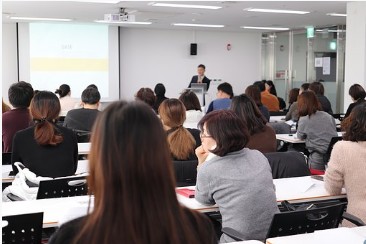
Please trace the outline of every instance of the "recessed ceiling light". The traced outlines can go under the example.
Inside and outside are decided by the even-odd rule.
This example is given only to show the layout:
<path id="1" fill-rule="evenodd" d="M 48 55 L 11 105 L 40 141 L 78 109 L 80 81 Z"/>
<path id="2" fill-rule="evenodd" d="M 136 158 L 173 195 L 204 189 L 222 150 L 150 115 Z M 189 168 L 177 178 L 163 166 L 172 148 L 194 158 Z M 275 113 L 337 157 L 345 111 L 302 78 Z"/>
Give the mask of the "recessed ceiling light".
<path id="1" fill-rule="evenodd" d="M 347 17 L 347 14 L 333 13 L 327 13 L 326 15 L 330 16 L 341 17 Z"/>
<path id="2" fill-rule="evenodd" d="M 225 26 L 223 25 L 219 25 L 203 24 L 197 24 L 181 23 L 174 23 L 171 25 L 178 26 L 194 27 L 202 27 L 217 28 L 222 28 Z"/>
<path id="3" fill-rule="evenodd" d="M 220 6 L 216 6 L 198 5 L 182 4 L 164 3 L 152 3 L 148 5 L 150 5 L 156 7 L 165 7 L 182 8 L 189 8 L 206 9 L 215 10 L 223 8 Z"/>
<path id="4" fill-rule="evenodd" d="M 134 22 L 130 21 L 131 22 L 125 21 L 110 21 L 100 20 L 96 20 L 93 22 L 100 23 L 116 24 L 128 24 L 143 25 L 149 25 L 153 23 L 151 22 L 140 22 L 132 21 Z"/>
<path id="5" fill-rule="evenodd" d="M 258 12 L 271 13 L 275 13 L 292 14 L 306 14 L 311 13 L 307 11 L 303 11 L 287 10 L 270 9 L 248 8 L 246 9 L 242 9 L 245 11 Z"/>
<path id="6" fill-rule="evenodd" d="M 285 27 L 262 27 L 246 26 L 241 26 L 241 28 L 246 29 L 250 29 L 265 30 L 277 30 L 282 31 L 289 30 L 289 28 Z"/>
<path id="7" fill-rule="evenodd" d="M 68 21 L 72 21 L 72 19 L 55 18 L 44 18 L 28 17 L 21 17 L 11 16 L 10 19 L 15 20 L 21 20 L 38 21 L 62 21 L 66 22 Z"/>
<path id="8" fill-rule="evenodd" d="M 92 3 L 110 3 L 115 4 L 120 2 L 122 0 L 64 0 L 64 2 L 75 2 Z M 3 2 L 32 2 L 35 0 L 3 0 Z M 42 0 L 44 1 L 46 0 Z"/>

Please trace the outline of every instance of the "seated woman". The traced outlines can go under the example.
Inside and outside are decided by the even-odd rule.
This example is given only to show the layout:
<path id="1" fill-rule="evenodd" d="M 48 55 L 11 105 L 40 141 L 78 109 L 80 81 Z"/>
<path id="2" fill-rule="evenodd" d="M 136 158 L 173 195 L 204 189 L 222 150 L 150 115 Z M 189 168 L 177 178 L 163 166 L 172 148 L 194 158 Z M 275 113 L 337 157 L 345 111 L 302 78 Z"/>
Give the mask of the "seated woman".
<path id="1" fill-rule="evenodd" d="M 196 129 L 187 129 L 183 127 L 186 117 L 186 111 L 184 106 L 182 102 L 177 99 L 168 99 L 163 101 L 159 108 L 159 115 L 167 134 L 167 139 L 168 143 L 172 156 L 174 160 L 192 160 L 197 159 L 194 151 L 197 147 L 201 145 L 201 141 L 199 136 L 200 132 Z"/>
<path id="2" fill-rule="evenodd" d="M 153 107 L 154 107 L 155 112 L 158 113 L 158 109 L 160 105 L 164 100 L 169 99 L 165 96 L 166 90 L 165 85 L 161 83 L 157 83 L 154 89 L 154 91 L 156 99 Z"/>
<path id="3" fill-rule="evenodd" d="M 290 120 L 294 121 L 298 121 L 299 116 L 298 115 L 298 108 L 297 99 L 299 95 L 300 89 L 298 88 L 294 88 L 290 90 L 289 95 L 289 106 L 288 111 L 285 117 L 286 122 L 287 121 Z"/>
<path id="4" fill-rule="evenodd" d="M 258 151 L 245 148 L 249 138 L 249 134 L 245 124 L 233 111 L 226 110 L 212 112 L 204 117 L 199 124 L 201 130 L 202 146 L 196 149 L 196 153 L 199 161 L 195 197 L 197 201 L 203 204 L 217 204 L 222 216 L 222 227 L 229 227 L 239 232 L 248 240 L 260 240 L 264 241 L 274 214 L 279 211 L 277 205 L 271 170 L 268 161 L 264 155 Z M 229 242 L 234 241 L 225 234 L 221 236 L 220 242 Z"/>
<path id="5" fill-rule="evenodd" d="M 284 110 L 286 107 L 286 103 L 283 98 L 277 96 L 277 92 L 274 84 L 273 81 L 269 80 L 265 80 L 264 83 L 265 81 L 266 90 L 268 90 L 270 94 L 271 94 L 277 97 L 277 98 L 279 102 L 279 104 L 280 110 Z"/>
<path id="6" fill-rule="evenodd" d="M 263 116 L 256 105 L 253 99 L 248 96 L 243 94 L 239 96 L 235 96 L 232 100 L 231 108 L 245 124 L 249 132 L 249 139 L 246 147 L 257 150 L 263 153 L 275 152 L 277 147 L 276 134 L 273 128 L 268 125 L 266 125 L 267 121 Z"/>
<path id="7" fill-rule="evenodd" d="M 202 111 L 201 106 L 199 100 L 197 96 L 194 92 L 190 90 L 186 90 L 180 95 L 179 99 L 184 105 L 186 109 L 186 119 L 184 123 L 184 127 L 189 128 L 197 128 L 198 122 L 203 118 L 204 114 Z"/>
<path id="8" fill-rule="evenodd" d="M 61 109 L 59 100 L 54 93 L 46 91 L 39 91 L 34 97 L 30 105 L 30 112 L 35 125 L 24 130 L 17 132 L 13 140 L 13 144 L 12 163 L 19 162 L 23 163 L 28 168 L 38 176 L 49 177 L 61 177 L 73 175 L 76 172 L 78 163 L 78 148 L 76 136 L 72 130 L 56 125 L 57 120 Z M 13 169 L 16 174 L 17 170 L 14 165 Z"/>
<path id="9" fill-rule="evenodd" d="M 142 88 L 140 89 L 139 89 L 135 96 L 135 98 L 137 101 L 141 101 L 146 103 L 148 105 L 153 109 L 154 109 L 155 101 L 156 101 L 156 97 L 153 91 L 149 88 Z"/>
<path id="10" fill-rule="evenodd" d="M 321 170 L 325 170 L 325 164 L 323 156 L 326 152 L 332 137 L 336 137 L 338 135 L 336 129 L 336 124 L 334 118 L 329 114 L 321 110 L 321 106 L 318 99 L 314 92 L 310 91 L 304 91 L 298 98 L 298 108 L 300 119 L 299 117 L 297 132 L 297 137 L 300 139 L 305 139 L 305 144 L 306 148 L 309 152 L 309 161 L 310 168 Z"/>
<path id="11" fill-rule="evenodd" d="M 360 104 L 365 102 L 366 93 L 362 86 L 358 84 L 353 84 L 349 89 L 349 95 L 351 96 L 353 103 L 350 104 L 346 112 L 345 117 L 346 118 L 349 116 L 354 107 Z"/>
<path id="12" fill-rule="evenodd" d="M 330 114 L 333 114 L 332 108 L 331 104 L 329 100 L 324 94 L 325 94 L 325 90 L 323 85 L 320 81 L 318 82 L 314 82 L 310 83 L 309 88 L 310 91 L 313 91 L 316 95 L 321 106 L 321 110 L 326 112 Z"/>
<path id="13" fill-rule="evenodd" d="M 119 101 L 108 106 L 97 119 L 93 132 L 89 161 L 90 173 L 88 180 L 89 191 L 94 194 L 93 210 L 86 216 L 71 221 L 61 226 L 51 238 L 49 244 L 73 243 L 98 244 L 123 243 L 159 244 L 164 243 L 185 244 L 189 243 L 198 244 L 210 244 L 217 243 L 212 225 L 209 219 L 199 213 L 180 206 L 176 196 L 174 174 L 169 149 L 161 123 L 151 108 L 140 102 L 133 102 L 129 104 Z"/>
<path id="14" fill-rule="evenodd" d="M 266 118 L 267 122 L 271 121 L 270 120 L 270 115 L 269 111 L 266 106 L 263 105 L 261 99 L 261 93 L 257 85 L 251 85 L 246 88 L 245 93 L 248 96 L 252 98 L 258 107 L 263 116 Z"/>
<path id="15" fill-rule="evenodd" d="M 77 99 L 71 97 L 71 91 L 70 86 L 66 84 L 63 84 L 54 92 L 59 95 L 60 104 L 61 108 L 60 114 L 61 116 L 65 116 L 67 113 L 69 111 L 75 108 L 77 108 L 78 104 L 78 103 Z"/>
<path id="16" fill-rule="evenodd" d="M 366 171 L 366 102 L 353 109 L 350 115 L 350 123 L 347 127 L 342 141 L 336 143 L 333 148 L 324 179 L 325 183 L 325 187 L 328 192 L 333 195 L 340 194 L 343 186 L 346 189 L 348 202 L 347 212 L 360 218 L 366 223 L 366 183 L 365 179 Z M 345 221 L 342 224 L 350 227 L 354 225 L 349 222 Z"/>

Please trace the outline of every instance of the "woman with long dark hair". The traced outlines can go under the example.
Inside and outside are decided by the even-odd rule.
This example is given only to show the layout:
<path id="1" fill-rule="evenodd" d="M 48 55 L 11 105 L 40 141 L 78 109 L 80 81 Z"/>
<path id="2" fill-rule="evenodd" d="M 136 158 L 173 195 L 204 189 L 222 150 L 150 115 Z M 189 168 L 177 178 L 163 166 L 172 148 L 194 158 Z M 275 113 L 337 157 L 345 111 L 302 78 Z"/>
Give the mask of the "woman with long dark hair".
<path id="1" fill-rule="evenodd" d="M 60 177 L 73 175 L 77 169 L 78 159 L 78 148 L 76 136 L 72 130 L 63 127 L 56 124 L 60 111 L 60 101 L 54 93 L 46 91 L 39 91 L 34 97 L 30 105 L 30 113 L 35 125 L 26 129 L 16 133 L 13 142 L 12 163 L 17 162 L 21 162 L 28 168 L 38 176 L 51 177 Z M 17 172 L 15 167 L 12 168 Z"/>
<path id="2" fill-rule="evenodd" d="M 299 116 L 298 115 L 298 108 L 297 99 L 299 95 L 300 89 L 298 88 L 294 88 L 290 90 L 289 95 L 289 105 L 285 119 L 287 121 L 289 120 L 298 121 Z"/>
<path id="3" fill-rule="evenodd" d="M 245 91 L 245 94 L 253 99 L 255 103 L 258 107 L 263 116 L 266 118 L 267 122 L 271 121 L 270 120 L 270 114 L 268 108 L 262 104 L 261 97 L 261 93 L 257 85 L 251 85 L 247 87 Z"/>
<path id="4" fill-rule="evenodd" d="M 232 100 L 231 106 L 231 110 L 235 112 L 241 120 L 245 123 L 250 135 L 248 143 L 246 146 L 251 149 L 256 149 L 263 153 L 274 152 L 276 151 L 277 142 L 276 139 L 276 134 L 273 128 L 268 125 L 266 120 L 256 105 L 253 99 L 251 99 L 248 95 L 243 94 L 239 96 L 235 96 Z"/>
<path id="5" fill-rule="evenodd" d="M 179 99 L 184 105 L 186 109 L 186 119 L 183 125 L 187 128 L 197 128 L 198 123 L 202 118 L 204 115 L 199 100 L 197 96 L 193 91 L 189 90 L 185 90 L 180 96 Z"/>
<path id="6" fill-rule="evenodd" d="M 94 127 L 89 158 L 90 170 L 88 181 L 90 192 L 94 194 L 94 208 L 87 216 L 74 220 L 63 225 L 50 240 L 49 244 L 68 243 L 102 244 L 119 243 L 144 244 L 159 244 L 163 243 L 186 244 L 216 243 L 215 234 L 209 220 L 197 212 L 191 211 L 179 205 L 175 190 L 175 182 L 171 157 L 164 130 L 158 118 L 151 108 L 140 102 L 133 102 L 129 104 L 120 101 L 113 103 L 106 108 L 97 119 Z"/>

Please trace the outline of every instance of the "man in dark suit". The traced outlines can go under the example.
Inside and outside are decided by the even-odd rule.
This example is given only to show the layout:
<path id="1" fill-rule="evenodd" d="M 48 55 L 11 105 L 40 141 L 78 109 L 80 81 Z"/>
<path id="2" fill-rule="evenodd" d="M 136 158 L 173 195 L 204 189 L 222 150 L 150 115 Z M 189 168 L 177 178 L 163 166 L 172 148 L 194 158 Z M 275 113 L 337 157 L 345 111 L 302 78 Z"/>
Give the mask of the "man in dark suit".
<path id="1" fill-rule="evenodd" d="M 207 91 L 209 88 L 210 82 L 211 80 L 204 75 L 205 71 L 205 65 L 201 64 L 199 65 L 198 66 L 197 71 L 198 75 L 193 76 L 190 83 L 188 88 L 190 88 L 192 83 L 206 83 L 207 85 Z"/>

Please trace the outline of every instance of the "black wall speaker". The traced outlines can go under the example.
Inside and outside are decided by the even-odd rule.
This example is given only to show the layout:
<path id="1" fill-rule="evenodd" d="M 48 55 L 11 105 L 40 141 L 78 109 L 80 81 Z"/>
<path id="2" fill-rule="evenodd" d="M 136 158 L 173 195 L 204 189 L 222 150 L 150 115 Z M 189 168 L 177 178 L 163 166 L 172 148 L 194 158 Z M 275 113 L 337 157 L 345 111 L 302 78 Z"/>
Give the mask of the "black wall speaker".
<path id="1" fill-rule="evenodd" d="M 197 55 L 197 43 L 191 43 L 190 46 L 190 55 Z"/>

